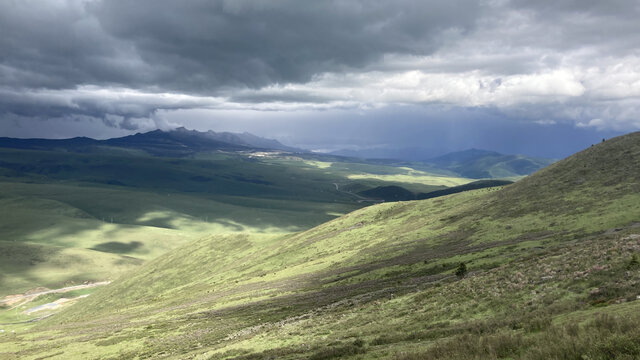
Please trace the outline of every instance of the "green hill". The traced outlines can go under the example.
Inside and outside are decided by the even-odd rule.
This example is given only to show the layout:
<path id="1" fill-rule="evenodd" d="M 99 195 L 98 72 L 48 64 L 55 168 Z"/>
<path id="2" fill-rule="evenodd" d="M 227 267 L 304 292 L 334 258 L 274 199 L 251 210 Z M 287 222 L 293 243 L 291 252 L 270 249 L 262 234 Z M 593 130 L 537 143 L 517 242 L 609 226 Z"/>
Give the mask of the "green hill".
<path id="1" fill-rule="evenodd" d="M 500 186 L 508 185 L 514 182 L 507 180 L 478 180 L 466 184 L 448 188 L 439 190 L 432 191 L 427 193 L 416 194 L 416 199 L 420 200 L 433 198 L 457 193 L 466 191 Z"/>
<path id="2" fill-rule="evenodd" d="M 64 311 L 27 329 L 22 325 L 9 335 L 0 335 L 1 354 L 4 358 L 236 358 L 331 359 L 336 357 L 418 359 L 520 358 L 529 359 L 568 358 L 637 358 L 640 354 L 638 285 L 640 273 L 637 257 L 640 252 L 640 183 L 640 133 L 634 133 L 594 146 L 503 189 L 482 189 L 421 201 L 382 204 L 361 209 L 304 232 L 287 235 L 238 234 L 213 236 L 189 244 L 149 262 Z M 453 274 L 462 261 L 469 273 L 461 278 Z"/>
<path id="3" fill-rule="evenodd" d="M 507 185 L 514 182 L 507 180 L 477 180 L 461 185 L 448 187 L 443 189 L 435 190 L 424 193 L 414 193 L 400 186 L 395 185 L 385 186 L 381 186 L 358 192 L 358 194 L 365 197 L 387 201 L 397 201 L 420 200 L 433 198 L 457 193 L 466 191 Z"/>
<path id="4" fill-rule="evenodd" d="M 556 161 L 551 159 L 535 158 L 522 155 L 506 155 L 491 151 L 475 149 L 470 149 L 463 151 L 448 154 L 426 161 L 427 164 L 430 164 L 438 168 L 449 170 L 464 177 L 473 178 L 503 178 L 524 176 L 532 173 Z"/>
<path id="5" fill-rule="evenodd" d="M 11 260 L 12 265 L 3 266 L 0 278 L 0 296 L 21 293 L 38 287 L 57 288 L 86 282 L 113 279 L 123 272 L 181 245 L 210 234 L 240 232 L 265 233 L 288 233 L 307 229 L 364 206 L 348 187 L 366 189 L 382 185 L 401 184 L 417 191 L 428 191 L 443 188 L 445 184 L 466 183 L 466 179 L 438 176 L 404 167 L 347 162 L 343 159 L 260 149 L 227 145 L 220 150 L 220 136 L 229 141 L 229 134 L 202 133 L 181 130 L 170 133 L 156 132 L 102 141 L 83 138 L 58 140 L 0 138 L 0 205 L 4 212 L 0 220 L 0 254 L 8 254 L 14 245 L 29 249 L 41 247 L 73 251 L 76 257 L 55 258 L 54 251 L 40 251 L 36 262 L 28 255 L 30 250 L 20 251 Z M 244 134 L 245 140 L 260 145 L 260 140 Z M 339 191 L 335 184 L 343 185 Z"/>
<path id="6" fill-rule="evenodd" d="M 412 192 L 404 188 L 399 186 L 392 186 L 382 186 L 371 189 L 366 190 L 359 192 L 359 194 L 366 197 L 388 201 L 401 201 L 414 200 L 416 195 Z"/>

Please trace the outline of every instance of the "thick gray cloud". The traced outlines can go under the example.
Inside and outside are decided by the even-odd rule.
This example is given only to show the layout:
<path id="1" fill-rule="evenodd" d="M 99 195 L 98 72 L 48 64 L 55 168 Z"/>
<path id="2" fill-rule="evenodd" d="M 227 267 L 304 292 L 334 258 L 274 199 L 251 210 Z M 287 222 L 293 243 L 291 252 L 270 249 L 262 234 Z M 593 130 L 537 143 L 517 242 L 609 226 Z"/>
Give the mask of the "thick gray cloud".
<path id="1" fill-rule="evenodd" d="M 64 88 L 84 84 L 160 88 L 200 93 L 216 92 L 222 86 L 240 86 L 259 87 L 275 83 L 308 81 L 314 74 L 360 68 L 378 60 L 385 53 L 429 54 L 447 40 L 446 32 L 464 33 L 472 29 L 479 9 L 474 1 L 455 0 L 446 2 L 402 1 L 358 1 L 354 0 L 305 2 L 294 0 L 247 1 L 243 0 L 206 1 L 202 0 L 179 2 L 167 0 L 113 1 L 56 1 L 52 2 L 14 1 L 2 4 L 0 26 L 3 35 L 0 45 L 3 49 L 3 84 L 31 87 Z"/>
<path id="2" fill-rule="evenodd" d="M 195 109 L 209 109 L 213 115 L 222 111 L 279 112 L 283 114 L 344 109 L 354 114 L 367 109 L 408 105 L 427 108 L 434 105 L 483 109 L 533 124 L 566 124 L 582 128 L 625 130 L 640 129 L 640 11 L 638 0 L 570 0 L 566 1 L 484 0 L 425 1 L 421 0 L 339 0 L 317 1 L 281 0 L 220 0 L 214 1 L 126 0 L 5 0 L 0 3 L 0 121 L 23 119 L 70 119 L 129 129 L 178 125 L 158 115 Z"/>

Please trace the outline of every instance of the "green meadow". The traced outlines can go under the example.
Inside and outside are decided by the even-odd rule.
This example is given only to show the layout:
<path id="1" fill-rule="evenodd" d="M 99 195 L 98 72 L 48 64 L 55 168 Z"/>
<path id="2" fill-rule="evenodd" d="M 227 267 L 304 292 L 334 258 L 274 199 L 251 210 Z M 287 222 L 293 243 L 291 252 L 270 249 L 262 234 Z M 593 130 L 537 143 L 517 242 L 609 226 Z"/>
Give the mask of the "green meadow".
<path id="1" fill-rule="evenodd" d="M 147 262 L 49 318 L 29 324 L 5 325 L 0 336 L 0 356 L 7 359 L 140 358 L 198 359 L 367 359 L 371 358 L 414 359 L 635 359 L 640 357 L 639 300 L 640 268 L 640 133 L 634 133 L 598 144 L 510 185 L 464 192 L 426 200 L 378 204 L 359 209 L 304 231 L 282 232 L 250 231 L 210 235 L 185 243 Z M 310 164 L 301 171 L 329 170 L 332 166 Z M 372 174 L 371 181 L 399 174 Z M 334 196 L 350 196 L 349 192 L 334 191 Z M 464 262 L 467 273 L 457 271 Z"/>
<path id="2" fill-rule="evenodd" d="M 227 233 L 288 233 L 307 229 L 370 204 L 350 191 L 336 189 L 334 183 L 361 188 L 369 188 L 384 184 L 399 184 L 404 180 L 382 181 L 373 178 L 381 174 L 401 175 L 410 180 L 414 169 L 389 166 L 339 162 L 334 158 L 324 162 L 277 153 L 225 152 L 196 153 L 187 157 L 173 158 L 152 156 L 138 150 L 109 147 L 99 147 L 83 153 L 63 150 L 49 151 L 11 149 L 0 149 L 0 202 L 3 212 L 0 222 L 0 297 L 24 292 L 37 287 L 58 288 L 88 281 L 112 280 L 145 262 L 182 245 L 212 234 Z M 441 184 L 452 181 L 466 183 L 467 179 L 435 176 L 432 184 L 426 186 L 423 177 L 417 176 L 415 182 L 405 185 L 421 191 L 444 188 Z M 371 178 L 360 182 L 349 179 L 353 174 Z"/>

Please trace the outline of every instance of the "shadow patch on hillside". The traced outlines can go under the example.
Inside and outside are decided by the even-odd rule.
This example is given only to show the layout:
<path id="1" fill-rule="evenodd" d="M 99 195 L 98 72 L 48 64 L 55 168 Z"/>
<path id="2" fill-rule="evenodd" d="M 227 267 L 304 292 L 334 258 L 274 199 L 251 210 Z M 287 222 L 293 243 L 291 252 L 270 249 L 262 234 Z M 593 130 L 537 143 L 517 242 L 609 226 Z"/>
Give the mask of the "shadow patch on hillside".
<path id="1" fill-rule="evenodd" d="M 49 285 L 44 283 L 41 279 L 33 274 L 30 270 L 38 265 L 58 256 L 62 249 L 55 246 L 48 246 L 37 244 L 8 241 L 0 241 L 0 298 L 6 295 L 23 292 L 32 288 L 31 284 Z"/>
<path id="2" fill-rule="evenodd" d="M 125 253 L 129 253 L 137 249 L 142 246 L 144 246 L 142 242 L 135 241 L 131 241 L 128 243 L 122 242 L 113 241 L 101 243 L 89 249 L 104 252 L 121 254 Z"/>

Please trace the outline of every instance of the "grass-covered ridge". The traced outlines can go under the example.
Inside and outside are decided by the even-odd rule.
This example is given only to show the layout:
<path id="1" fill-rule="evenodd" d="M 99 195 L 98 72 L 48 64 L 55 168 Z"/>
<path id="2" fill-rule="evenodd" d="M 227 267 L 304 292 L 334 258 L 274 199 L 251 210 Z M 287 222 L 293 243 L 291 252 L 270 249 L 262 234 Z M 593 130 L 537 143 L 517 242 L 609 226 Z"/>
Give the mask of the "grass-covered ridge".
<path id="1" fill-rule="evenodd" d="M 637 329 L 632 324 L 638 320 L 640 269 L 632 260 L 640 251 L 640 133 L 633 133 L 595 146 L 505 188 L 475 190 L 428 200 L 382 204 L 358 210 L 307 231 L 289 235 L 238 234 L 213 236 L 187 245 L 151 261 L 61 313 L 32 327 L 0 338 L 1 355 L 8 358 L 92 358 L 244 358 L 324 359 L 340 357 L 365 358 L 581 358 L 637 358 L 640 354 Z M 462 280 L 453 274 L 461 261 L 470 271 Z"/>

